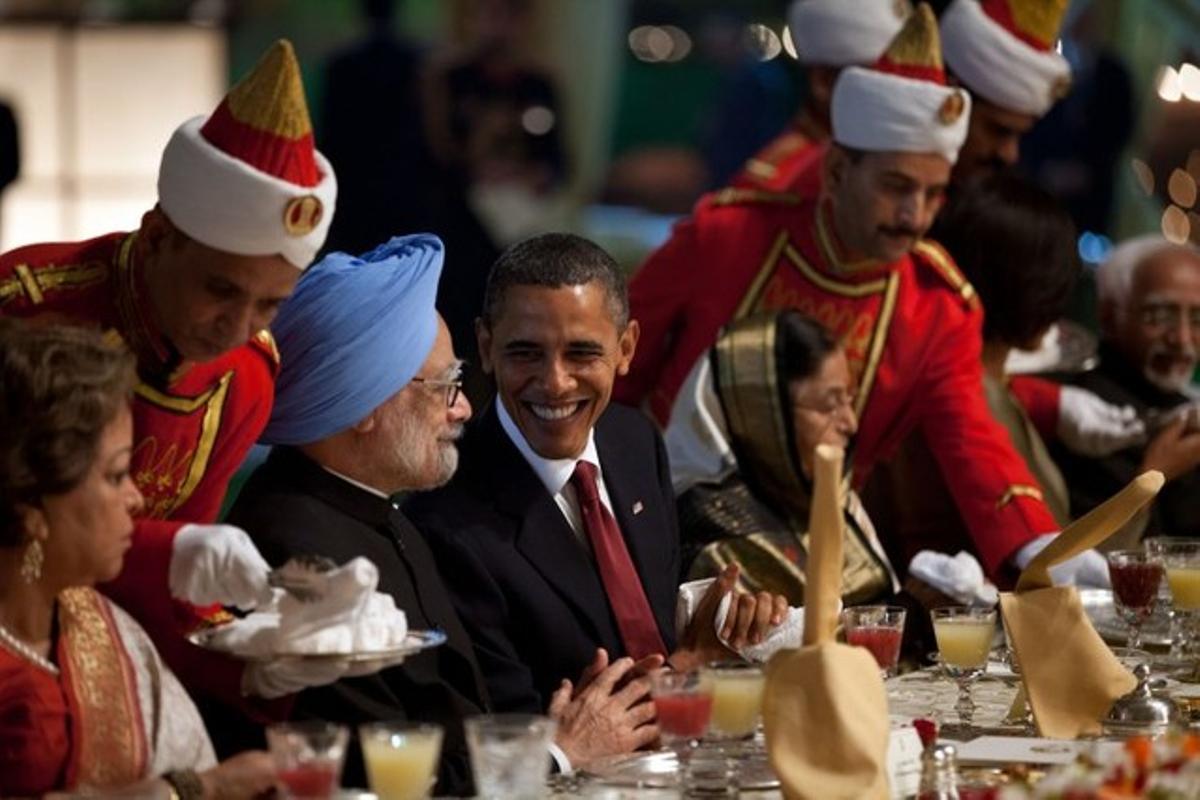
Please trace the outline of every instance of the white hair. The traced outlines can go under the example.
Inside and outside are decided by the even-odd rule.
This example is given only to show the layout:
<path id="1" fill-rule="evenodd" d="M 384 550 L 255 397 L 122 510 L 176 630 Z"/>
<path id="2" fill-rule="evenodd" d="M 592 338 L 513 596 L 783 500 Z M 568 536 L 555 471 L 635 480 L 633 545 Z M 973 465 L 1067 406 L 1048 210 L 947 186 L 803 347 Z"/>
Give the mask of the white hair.
<path id="1" fill-rule="evenodd" d="M 1190 244 L 1180 245 L 1172 243 L 1159 234 L 1149 234 L 1126 240 L 1112 250 L 1108 258 L 1096 270 L 1097 295 L 1100 307 L 1109 306 L 1119 311 L 1124 309 L 1129 299 L 1136 274 L 1141 265 L 1162 251 L 1177 250 L 1200 255 L 1200 249 Z"/>

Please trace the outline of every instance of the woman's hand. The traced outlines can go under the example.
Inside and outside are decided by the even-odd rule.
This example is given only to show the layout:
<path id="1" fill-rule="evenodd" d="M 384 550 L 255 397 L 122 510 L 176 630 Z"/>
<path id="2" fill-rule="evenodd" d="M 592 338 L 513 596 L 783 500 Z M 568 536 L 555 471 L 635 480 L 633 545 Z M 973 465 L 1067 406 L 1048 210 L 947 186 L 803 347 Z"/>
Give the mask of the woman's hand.
<path id="1" fill-rule="evenodd" d="M 255 797 L 272 789 L 275 785 L 276 772 L 273 760 L 268 753 L 261 751 L 247 751 L 234 756 L 198 774 L 204 787 L 204 800 L 244 800 Z"/>

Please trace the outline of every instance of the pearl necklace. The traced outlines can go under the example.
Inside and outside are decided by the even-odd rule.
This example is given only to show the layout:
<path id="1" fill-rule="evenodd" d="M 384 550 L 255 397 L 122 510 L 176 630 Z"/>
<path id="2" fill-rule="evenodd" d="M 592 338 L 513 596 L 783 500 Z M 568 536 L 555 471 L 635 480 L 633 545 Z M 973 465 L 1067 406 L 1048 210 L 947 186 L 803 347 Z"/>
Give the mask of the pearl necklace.
<path id="1" fill-rule="evenodd" d="M 20 639 L 0 623 L 0 641 L 17 654 L 31 661 L 36 665 L 56 676 L 59 674 L 59 668 L 49 660 L 39 654 L 29 645 Z"/>

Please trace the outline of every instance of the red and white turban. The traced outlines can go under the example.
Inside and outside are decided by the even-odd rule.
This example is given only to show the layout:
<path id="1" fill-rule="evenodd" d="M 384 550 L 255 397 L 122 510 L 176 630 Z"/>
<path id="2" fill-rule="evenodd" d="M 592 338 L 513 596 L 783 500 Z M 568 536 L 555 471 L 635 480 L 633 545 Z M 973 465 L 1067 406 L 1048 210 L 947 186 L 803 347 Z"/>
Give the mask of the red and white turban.
<path id="1" fill-rule="evenodd" d="M 911 10 L 908 0 L 793 0 L 788 12 L 788 25 L 798 60 L 803 64 L 839 67 L 874 63 L 900 29 Z"/>
<path id="2" fill-rule="evenodd" d="M 1004 109 L 1040 118 L 1070 89 L 1071 72 L 1067 61 L 1055 49 L 1068 0 L 954 0 L 941 17 L 941 30 L 945 62 L 950 70 L 972 93 Z"/>
<path id="3" fill-rule="evenodd" d="M 281 255 L 300 270 L 306 269 L 322 246 L 335 210 L 336 180 L 331 164 L 316 150 L 298 65 L 291 43 L 282 40 L 275 43 L 250 74 L 232 88 L 209 118 L 196 117 L 178 126 L 163 153 L 158 180 L 159 203 L 167 218 L 186 235 L 214 249 L 240 255 Z"/>
<path id="4" fill-rule="evenodd" d="M 831 111 L 833 140 L 844 147 L 873 152 L 906 152 L 939 154 L 953 164 L 966 137 L 970 110 L 970 96 L 960 88 L 947 86 L 941 59 L 937 22 L 928 4 L 921 2 L 883 54 L 871 67 L 849 67 L 843 70 L 834 86 Z"/>

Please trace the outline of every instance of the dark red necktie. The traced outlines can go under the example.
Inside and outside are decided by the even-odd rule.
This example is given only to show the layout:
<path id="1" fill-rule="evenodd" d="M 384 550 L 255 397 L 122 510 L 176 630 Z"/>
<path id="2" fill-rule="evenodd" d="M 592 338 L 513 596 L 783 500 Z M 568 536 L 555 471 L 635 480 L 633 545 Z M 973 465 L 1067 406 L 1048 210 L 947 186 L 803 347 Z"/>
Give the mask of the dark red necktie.
<path id="1" fill-rule="evenodd" d="M 597 483 L 597 466 L 581 460 L 577 464 L 570 481 L 576 490 L 584 526 L 591 543 L 601 578 L 627 654 L 635 659 L 656 654 L 667 655 L 659 630 L 643 587 L 616 521 L 600 499 Z"/>

